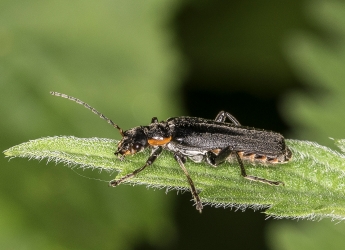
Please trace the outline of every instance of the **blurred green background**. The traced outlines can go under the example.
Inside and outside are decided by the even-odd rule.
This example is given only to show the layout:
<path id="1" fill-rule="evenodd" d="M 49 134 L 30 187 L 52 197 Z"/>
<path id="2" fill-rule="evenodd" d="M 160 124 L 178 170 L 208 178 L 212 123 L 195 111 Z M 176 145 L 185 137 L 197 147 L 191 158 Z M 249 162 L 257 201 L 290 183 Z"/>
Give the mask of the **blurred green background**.
<path id="1" fill-rule="evenodd" d="M 345 138 L 343 129 L 345 100 L 345 3 L 341 1 L 242 1 L 160 1 L 156 0 L 140 1 L 103 0 L 97 1 L 43 1 L 1 0 L 0 5 L 0 50 L 1 150 L 31 139 L 57 135 L 74 135 L 80 137 L 93 137 L 120 138 L 118 132 L 87 110 L 68 101 L 50 96 L 49 91 L 53 90 L 80 98 L 108 116 L 125 129 L 148 124 L 153 116 L 163 119 L 174 116 L 187 115 L 214 118 L 220 110 L 230 111 L 242 124 L 278 131 L 290 138 L 316 141 L 327 146 L 334 147 L 329 137 Z M 318 222 L 266 219 L 260 211 L 248 210 L 244 212 L 206 206 L 202 214 L 197 213 L 192 205 L 190 194 L 122 185 L 115 189 L 107 187 L 107 183 L 83 178 L 79 174 L 107 181 L 115 177 L 114 173 L 72 169 L 50 163 L 0 157 L 2 170 L 0 176 L 0 249 L 245 249 L 344 249 L 345 224 L 325 220 Z"/>

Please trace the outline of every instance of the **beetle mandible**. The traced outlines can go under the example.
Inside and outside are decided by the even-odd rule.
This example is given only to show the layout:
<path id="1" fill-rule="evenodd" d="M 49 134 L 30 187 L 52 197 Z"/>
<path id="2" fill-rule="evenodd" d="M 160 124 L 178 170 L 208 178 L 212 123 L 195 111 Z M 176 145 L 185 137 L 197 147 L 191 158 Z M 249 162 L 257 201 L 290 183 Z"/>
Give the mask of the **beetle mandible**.
<path id="1" fill-rule="evenodd" d="M 118 149 L 114 154 L 122 160 L 125 156 L 135 154 L 142 151 L 147 148 L 151 148 L 152 152 L 144 165 L 131 173 L 124 176 L 119 179 L 110 181 L 109 185 L 115 187 L 144 170 L 148 166 L 152 165 L 164 149 L 173 152 L 175 158 L 187 178 L 193 198 L 195 202 L 197 211 L 202 212 L 203 206 L 193 181 L 184 165 L 188 159 L 198 163 L 204 161 L 210 165 L 216 167 L 228 159 L 233 158 L 237 160 L 239 164 L 242 177 L 251 180 L 277 186 L 284 183 L 280 181 L 274 181 L 251 175 L 247 175 L 242 160 L 248 160 L 252 162 L 267 163 L 275 164 L 288 162 L 292 156 L 290 149 L 286 146 L 284 138 L 281 134 L 274 132 L 242 126 L 231 114 L 224 111 L 219 112 L 214 120 L 186 116 L 170 118 L 165 121 L 159 122 L 157 118 L 153 117 L 149 126 L 140 126 L 124 131 L 116 124 L 111 120 L 86 103 L 76 98 L 56 92 L 50 92 L 52 95 L 62 97 L 77 102 L 101 117 L 114 127 L 119 130 L 122 138 L 118 145 Z M 230 122 L 226 122 L 227 118 Z"/>

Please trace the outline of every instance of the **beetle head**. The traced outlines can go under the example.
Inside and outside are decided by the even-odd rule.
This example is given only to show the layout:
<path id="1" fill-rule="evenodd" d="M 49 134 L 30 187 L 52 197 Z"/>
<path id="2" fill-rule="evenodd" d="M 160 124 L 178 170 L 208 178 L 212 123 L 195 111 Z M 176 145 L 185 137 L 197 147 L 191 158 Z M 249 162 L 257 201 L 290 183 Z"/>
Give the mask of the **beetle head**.
<path id="1" fill-rule="evenodd" d="M 144 127 L 139 126 L 141 127 L 136 127 L 123 132 L 123 137 L 121 141 L 119 142 L 117 152 L 116 150 L 115 155 L 121 155 L 120 158 L 122 158 L 126 155 L 130 155 L 139 152 L 143 151 L 148 145 L 147 136 L 144 130 Z"/>

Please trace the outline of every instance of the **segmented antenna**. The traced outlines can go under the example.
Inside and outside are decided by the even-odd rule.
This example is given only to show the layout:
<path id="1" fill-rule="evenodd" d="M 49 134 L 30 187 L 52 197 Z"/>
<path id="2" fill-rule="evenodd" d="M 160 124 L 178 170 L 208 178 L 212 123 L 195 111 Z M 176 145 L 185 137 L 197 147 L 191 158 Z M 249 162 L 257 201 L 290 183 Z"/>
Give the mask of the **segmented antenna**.
<path id="1" fill-rule="evenodd" d="M 82 105 L 86 108 L 90 110 L 94 113 L 98 115 L 101 118 L 105 120 L 111 125 L 115 128 L 118 129 L 121 135 L 124 136 L 123 134 L 123 130 L 116 124 L 110 119 L 105 116 L 94 108 L 89 105 L 86 103 L 74 97 L 66 95 L 66 94 L 59 93 L 57 92 L 51 91 L 50 93 L 51 95 L 60 97 L 68 99 Z"/>

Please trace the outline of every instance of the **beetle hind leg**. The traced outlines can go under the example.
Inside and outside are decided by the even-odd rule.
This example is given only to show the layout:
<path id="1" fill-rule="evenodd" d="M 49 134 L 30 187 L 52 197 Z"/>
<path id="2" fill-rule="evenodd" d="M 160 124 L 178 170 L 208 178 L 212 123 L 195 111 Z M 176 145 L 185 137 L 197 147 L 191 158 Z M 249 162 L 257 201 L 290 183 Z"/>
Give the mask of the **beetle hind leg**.
<path id="1" fill-rule="evenodd" d="M 220 122 L 225 122 L 226 120 L 227 117 L 231 122 L 232 123 L 235 125 L 239 126 L 241 125 L 236 118 L 229 113 L 224 111 L 220 111 L 217 116 L 216 115 L 215 121 Z"/>
<path id="2" fill-rule="evenodd" d="M 280 181 L 274 181 L 265 179 L 260 177 L 248 175 L 247 174 L 242 161 L 238 153 L 239 152 L 235 152 L 235 155 L 240 166 L 241 171 L 241 175 L 245 178 L 249 180 L 256 181 L 264 183 L 271 185 L 277 186 L 282 185 L 284 186 L 284 183 Z"/>
<path id="3" fill-rule="evenodd" d="M 260 177 L 248 175 L 247 174 L 245 169 L 241 158 L 239 152 L 234 151 L 231 147 L 227 147 L 223 149 L 217 154 L 217 155 L 211 151 L 207 152 L 206 157 L 206 162 L 215 167 L 224 162 L 231 154 L 235 154 L 235 155 L 240 167 L 242 177 L 243 177 L 249 180 L 256 181 L 276 186 L 280 185 L 284 185 L 284 183 L 280 181 L 274 181 L 265 179 Z"/>
<path id="4" fill-rule="evenodd" d="M 249 180 L 256 181 L 268 184 L 273 186 L 286 185 L 283 182 L 279 181 L 274 181 L 265 179 L 260 177 L 248 175 L 244 176 L 243 177 Z"/>

